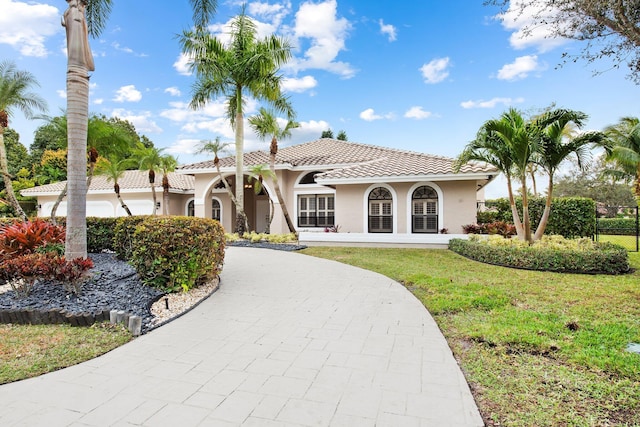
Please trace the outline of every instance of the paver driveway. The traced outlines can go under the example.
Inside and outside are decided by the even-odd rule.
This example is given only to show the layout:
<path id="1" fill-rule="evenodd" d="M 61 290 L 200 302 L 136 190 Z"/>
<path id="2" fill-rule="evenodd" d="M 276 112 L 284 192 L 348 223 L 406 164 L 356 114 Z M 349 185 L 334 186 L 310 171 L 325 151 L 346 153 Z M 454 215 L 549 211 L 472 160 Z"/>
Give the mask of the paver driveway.
<path id="1" fill-rule="evenodd" d="M 105 355 L 73 367 L 25 381 L 0 386 L 0 425 L 5 426 L 238 426 L 479 426 L 483 424 L 466 382 L 436 324 L 424 307 L 401 285 L 376 273 L 300 254 L 264 249 L 229 247 L 227 252 L 220 290 L 188 314 Z"/>

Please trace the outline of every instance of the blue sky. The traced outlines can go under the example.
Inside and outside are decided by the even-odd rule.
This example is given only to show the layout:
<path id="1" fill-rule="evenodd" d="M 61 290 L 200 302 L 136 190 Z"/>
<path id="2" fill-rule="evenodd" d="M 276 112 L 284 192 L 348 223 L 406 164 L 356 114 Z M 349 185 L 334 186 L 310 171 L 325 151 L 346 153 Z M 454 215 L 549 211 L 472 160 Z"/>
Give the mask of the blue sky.
<path id="1" fill-rule="evenodd" d="M 580 62 L 557 67 L 563 51 L 578 53 L 581 44 L 545 37 L 545 28 L 540 28 L 529 38 L 521 38 L 519 31 L 527 15 L 514 22 L 511 15 L 504 22 L 496 18 L 497 9 L 481 5 L 483 0 L 415 1 L 315 0 L 247 2 L 247 12 L 255 19 L 262 35 L 274 32 L 289 39 L 295 47 L 294 60 L 281 70 L 301 127 L 283 145 L 315 140 L 324 129 L 345 130 L 350 141 L 455 157 L 472 138 L 484 121 L 497 117 L 511 105 L 527 113 L 551 105 L 585 111 L 589 116 L 588 129 L 601 129 L 622 117 L 640 115 L 638 99 L 639 88 L 626 78 L 626 69 L 614 69 L 605 61 L 590 65 Z M 90 41 L 97 69 L 91 76 L 90 111 L 131 121 L 138 131 L 184 163 L 207 159 L 194 153 L 199 141 L 220 136 L 223 141 L 233 141 L 233 132 L 224 116 L 223 100 L 215 100 L 202 111 L 189 110 L 193 77 L 189 76 L 175 36 L 190 25 L 191 13 L 188 0 L 161 2 L 155 0 L 117 1 L 102 37 Z M 63 0 L 22 1 L 0 0 L 0 60 L 13 60 L 19 69 L 31 71 L 42 86 L 36 91 L 49 102 L 49 116 L 59 115 L 66 105 L 65 82 L 66 61 L 64 28 L 59 24 L 67 2 Z M 211 31 L 224 36 L 226 23 L 240 11 L 242 2 L 221 1 Z M 17 111 L 9 125 L 20 133 L 22 144 L 31 145 L 34 131 L 43 122 L 27 120 Z M 268 144 L 255 138 L 247 127 L 245 149 L 268 149 Z M 487 197 L 505 194 L 505 187 L 499 182 L 489 185 Z M 259 104 L 249 101 L 248 115 L 256 112 Z"/>

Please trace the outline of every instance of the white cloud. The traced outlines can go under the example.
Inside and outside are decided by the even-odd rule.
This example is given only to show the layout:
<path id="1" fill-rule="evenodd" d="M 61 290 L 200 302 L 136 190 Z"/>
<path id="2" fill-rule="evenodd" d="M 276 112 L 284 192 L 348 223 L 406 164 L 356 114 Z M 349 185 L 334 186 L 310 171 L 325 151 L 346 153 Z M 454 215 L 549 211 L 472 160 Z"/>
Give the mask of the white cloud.
<path id="1" fill-rule="evenodd" d="M 142 96 L 141 92 L 136 89 L 134 85 L 128 85 L 122 87 L 116 91 L 116 96 L 112 101 L 119 102 L 137 102 L 141 100 Z"/>
<path id="2" fill-rule="evenodd" d="M 375 113 L 374 109 L 370 108 L 368 108 L 360 113 L 359 116 L 362 120 L 369 121 L 374 121 L 384 119 L 391 119 L 395 118 L 393 113 L 388 113 L 383 115 L 377 114 Z"/>
<path id="3" fill-rule="evenodd" d="M 288 15 L 291 11 L 291 2 L 287 1 L 282 4 L 272 4 L 260 2 L 253 2 L 248 4 L 248 13 L 251 15 L 263 18 L 269 21 L 274 27 L 278 27 L 281 23 L 284 17 Z"/>
<path id="4" fill-rule="evenodd" d="M 322 69 L 339 75 L 344 78 L 350 78 L 354 76 L 356 71 L 349 63 L 336 61 L 338 54 L 345 49 L 345 41 L 351 28 L 350 22 L 345 18 L 337 18 L 337 0 L 327 0 L 319 3 L 303 2 L 295 16 L 295 24 L 293 30 L 293 34 L 299 46 L 304 44 L 300 39 L 309 39 L 310 46 L 304 52 L 304 58 L 292 61 L 291 67 L 296 70 L 315 69 Z"/>
<path id="5" fill-rule="evenodd" d="M 102 105 L 104 103 L 104 99 L 100 98 L 96 99 L 93 102 L 94 105 Z"/>
<path id="6" fill-rule="evenodd" d="M 164 90 L 165 93 L 169 93 L 171 96 L 175 96 L 177 97 L 181 96 L 181 92 L 177 87 L 173 86 L 174 87 L 169 87 Z"/>
<path id="7" fill-rule="evenodd" d="M 538 63 L 538 59 L 537 55 L 526 55 L 528 56 L 517 57 L 513 63 L 504 65 L 498 72 L 497 77 L 498 79 L 512 81 L 526 78 L 532 72 L 541 70 L 543 68 Z"/>
<path id="8" fill-rule="evenodd" d="M 450 65 L 450 60 L 449 56 L 444 58 L 438 58 L 434 59 L 428 63 L 423 65 L 420 70 L 425 80 L 425 83 L 429 83 L 431 84 L 438 83 L 444 80 L 449 76 L 449 72 L 447 69 Z"/>
<path id="9" fill-rule="evenodd" d="M 45 39 L 63 30 L 60 24 L 60 12 L 57 8 L 50 5 L 10 0 L 0 0 L 0 44 L 8 44 L 25 56 L 40 57 L 46 57 L 48 52 L 45 46 Z"/>
<path id="10" fill-rule="evenodd" d="M 183 53 L 181 53 L 177 59 L 176 62 L 174 62 L 173 66 L 179 74 L 187 76 L 189 76 L 192 74 L 190 70 L 189 65 L 191 58 Z"/>
<path id="11" fill-rule="evenodd" d="M 148 111 L 144 111 L 136 113 L 123 109 L 114 109 L 111 113 L 111 117 L 116 117 L 128 121 L 133 124 L 137 131 L 143 133 L 162 133 L 163 131 L 152 119 L 152 114 Z"/>
<path id="12" fill-rule="evenodd" d="M 67 94 L 66 90 L 57 90 L 56 92 L 60 98 L 65 99 L 67 98 Z"/>
<path id="13" fill-rule="evenodd" d="M 396 29 L 397 28 L 390 24 L 384 24 L 383 20 L 381 18 L 379 21 L 380 29 L 381 33 L 387 35 L 390 42 L 395 41 L 397 37 Z"/>
<path id="14" fill-rule="evenodd" d="M 177 141 L 172 145 L 166 148 L 165 152 L 173 155 L 186 154 L 192 155 L 197 153 L 200 144 L 200 140 L 196 139 L 192 139 L 182 138 Z"/>
<path id="15" fill-rule="evenodd" d="M 556 12 L 553 8 L 548 7 L 548 2 L 529 2 L 523 10 L 523 0 L 511 0 L 508 10 L 503 14 L 497 16 L 502 22 L 503 27 L 509 31 L 513 31 L 510 37 L 510 44 L 515 49 L 523 49 L 529 47 L 533 47 L 537 48 L 539 52 L 545 52 L 567 43 L 567 39 L 554 36 L 552 28 L 548 25 L 539 23 L 546 17 L 552 17 Z"/>
<path id="16" fill-rule="evenodd" d="M 295 92 L 300 93 L 316 87 L 318 83 L 316 79 L 312 76 L 305 76 L 301 78 L 284 78 L 282 81 L 282 89 L 287 92 Z"/>
<path id="17" fill-rule="evenodd" d="M 486 101 L 482 100 L 473 100 L 465 101 L 460 104 L 463 108 L 467 109 L 484 108 L 493 108 L 500 104 L 505 106 L 509 106 L 518 103 L 523 103 L 525 98 L 516 98 L 516 99 L 501 97 L 495 97 L 490 100 Z"/>
<path id="18" fill-rule="evenodd" d="M 407 118 L 411 118 L 415 119 L 420 120 L 428 118 L 432 116 L 432 112 L 424 111 L 422 107 L 420 106 L 412 106 L 406 113 L 405 111 L 404 117 Z"/>

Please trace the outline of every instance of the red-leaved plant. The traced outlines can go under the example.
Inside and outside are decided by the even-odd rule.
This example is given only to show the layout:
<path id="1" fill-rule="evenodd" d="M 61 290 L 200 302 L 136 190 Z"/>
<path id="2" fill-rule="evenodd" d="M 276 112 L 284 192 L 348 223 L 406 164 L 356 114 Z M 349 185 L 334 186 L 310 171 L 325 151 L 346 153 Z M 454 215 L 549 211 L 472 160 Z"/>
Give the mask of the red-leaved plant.
<path id="1" fill-rule="evenodd" d="M 91 259 L 77 258 L 68 262 L 64 257 L 51 252 L 46 253 L 34 253 L 22 255 L 7 259 L 2 262 L 0 270 L 0 279 L 9 283 L 18 296 L 22 298 L 29 295 L 38 280 L 54 280 L 62 283 L 66 291 L 79 295 L 83 284 L 88 277 L 89 271 L 93 266 Z"/>
<path id="2" fill-rule="evenodd" d="M 17 221 L 10 225 L 0 225 L 0 259 L 21 255 L 28 254 L 35 252 L 38 247 L 53 243 L 63 243 L 65 239 L 65 227 L 54 225 L 42 219 L 34 219 L 36 220 L 23 222 Z"/>

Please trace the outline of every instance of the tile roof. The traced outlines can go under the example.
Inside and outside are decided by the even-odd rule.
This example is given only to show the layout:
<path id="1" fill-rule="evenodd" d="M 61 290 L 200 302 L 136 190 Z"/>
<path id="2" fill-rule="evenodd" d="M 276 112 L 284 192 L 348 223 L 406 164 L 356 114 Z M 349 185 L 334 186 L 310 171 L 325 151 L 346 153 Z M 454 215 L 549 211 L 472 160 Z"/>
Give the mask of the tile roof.
<path id="1" fill-rule="evenodd" d="M 122 178 L 118 180 L 122 192 L 129 190 L 146 189 L 150 188 L 147 171 L 130 170 L 125 172 Z M 194 177 L 192 176 L 173 172 L 168 174 L 170 188 L 182 191 L 194 191 Z M 27 196 L 31 194 L 50 193 L 60 193 L 66 185 L 66 180 L 37 187 L 21 190 L 21 194 Z M 94 175 L 88 192 L 106 190 L 113 191 L 113 181 L 109 180 L 104 176 L 100 175 Z M 162 191 L 162 174 L 156 172 L 156 177 L 155 181 L 156 187 Z"/>
<path id="2" fill-rule="evenodd" d="M 443 175 L 454 174 L 453 169 L 454 159 L 410 151 L 382 147 L 332 139 L 320 139 L 310 142 L 281 148 L 278 152 L 276 163 L 280 165 L 289 165 L 293 167 L 323 166 L 336 169 L 321 175 L 321 179 L 336 179 L 415 176 L 428 175 Z M 460 170 L 459 174 L 487 174 L 498 172 L 495 168 L 483 163 L 467 163 Z M 258 164 L 265 164 L 269 162 L 268 153 L 264 151 L 256 151 L 244 153 L 244 162 L 247 167 Z M 215 170 L 213 160 L 181 166 L 180 168 L 192 172 Z M 229 168 L 235 166 L 235 156 L 220 158 L 220 168 Z"/>

